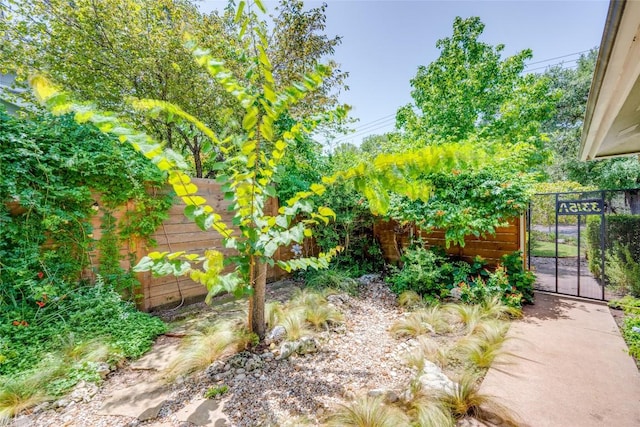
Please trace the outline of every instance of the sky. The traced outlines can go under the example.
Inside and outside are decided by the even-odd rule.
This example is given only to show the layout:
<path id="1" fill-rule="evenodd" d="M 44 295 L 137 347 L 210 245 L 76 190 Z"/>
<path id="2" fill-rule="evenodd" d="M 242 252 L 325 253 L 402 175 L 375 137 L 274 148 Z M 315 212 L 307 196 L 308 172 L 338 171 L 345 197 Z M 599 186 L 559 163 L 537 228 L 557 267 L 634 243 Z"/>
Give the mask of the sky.
<path id="1" fill-rule="evenodd" d="M 398 1 L 353 0 L 325 0 L 328 5 L 326 34 L 330 37 L 337 35 L 342 37 L 342 44 L 336 48 L 334 58 L 349 75 L 347 82 L 349 90 L 340 94 L 340 102 L 352 105 L 351 116 L 359 120 L 351 126 L 355 131 L 349 135 L 337 137 L 333 144 L 346 142 L 358 145 L 366 135 L 384 133 L 394 129 L 396 110 L 412 101 L 410 81 L 415 75 L 419 65 L 427 65 L 439 56 L 436 40 L 452 35 L 452 25 L 455 17 L 479 16 L 486 27 L 480 40 L 493 45 L 504 44 L 503 58 L 528 48 L 533 50 L 533 56 L 526 71 L 543 72 L 546 66 L 560 64 L 569 67 L 574 65 L 579 53 L 600 45 L 609 2 L 600 0 L 565 1 L 517 0 L 488 1 L 428 0 Z M 222 8 L 227 1 L 202 0 L 203 9 Z M 266 7 L 271 11 L 276 7 L 276 2 L 264 1 Z M 319 1 L 304 1 L 307 7 L 319 6 Z"/>

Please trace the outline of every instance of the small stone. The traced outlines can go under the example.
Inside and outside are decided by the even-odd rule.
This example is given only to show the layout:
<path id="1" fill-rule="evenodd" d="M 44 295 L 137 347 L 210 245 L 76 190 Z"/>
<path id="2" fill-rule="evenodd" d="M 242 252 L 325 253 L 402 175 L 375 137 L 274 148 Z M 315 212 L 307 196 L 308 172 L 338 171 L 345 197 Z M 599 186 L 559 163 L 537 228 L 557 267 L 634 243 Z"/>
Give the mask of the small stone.
<path id="1" fill-rule="evenodd" d="M 231 366 L 228 362 L 227 364 L 225 364 L 223 369 L 225 370 L 223 371 L 229 371 L 231 368 Z"/>
<path id="2" fill-rule="evenodd" d="M 238 381 L 244 380 L 246 378 L 246 374 L 242 373 L 238 375 L 234 378 Z"/>
<path id="3" fill-rule="evenodd" d="M 254 371 L 253 374 L 254 377 L 257 378 L 261 378 L 262 375 L 260 371 Z"/>
<path id="4" fill-rule="evenodd" d="M 238 374 L 244 374 L 246 372 L 244 368 L 239 368 L 237 369 L 236 369 L 235 373 Z"/>
<path id="5" fill-rule="evenodd" d="M 321 407 L 316 410 L 316 415 L 317 417 L 321 417 L 323 416 L 325 412 L 324 408 Z"/>
<path id="6" fill-rule="evenodd" d="M 375 390 L 371 390 L 367 393 L 369 397 L 376 397 L 381 396 L 385 394 L 385 390 L 383 389 L 373 389 Z"/>
<path id="7" fill-rule="evenodd" d="M 399 396 L 393 391 L 390 390 L 386 392 L 385 397 L 385 401 L 388 403 L 395 403 L 399 401 Z"/>
<path id="8" fill-rule="evenodd" d="M 54 403 L 54 407 L 60 408 L 64 408 L 68 406 L 69 405 L 71 401 L 70 400 L 65 398 L 61 398 Z"/>
<path id="9" fill-rule="evenodd" d="M 275 357 L 273 353 L 269 351 L 267 351 L 261 355 L 262 358 L 266 360 L 269 360 L 274 358 Z"/>
<path id="10" fill-rule="evenodd" d="M 99 363 L 96 369 L 96 372 L 100 375 L 101 379 L 105 379 L 108 374 L 109 374 L 111 370 L 109 364 L 102 362 L 103 363 Z"/>
<path id="11" fill-rule="evenodd" d="M 33 414 L 37 414 L 42 412 L 46 410 L 50 405 L 50 403 L 49 402 L 45 402 L 38 405 L 33 408 Z"/>

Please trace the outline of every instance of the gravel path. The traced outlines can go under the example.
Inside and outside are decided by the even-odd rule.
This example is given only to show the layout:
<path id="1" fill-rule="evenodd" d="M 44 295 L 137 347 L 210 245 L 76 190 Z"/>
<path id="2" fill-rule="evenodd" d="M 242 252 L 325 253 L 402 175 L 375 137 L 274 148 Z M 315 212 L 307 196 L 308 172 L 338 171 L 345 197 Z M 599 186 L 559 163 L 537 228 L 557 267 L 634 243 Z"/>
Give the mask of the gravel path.
<path id="1" fill-rule="evenodd" d="M 318 339 L 322 345 L 319 352 L 302 356 L 295 356 L 281 361 L 269 359 L 263 368 L 259 378 L 248 376 L 227 381 L 229 389 L 225 396 L 225 412 L 233 426 L 295 425 L 301 416 L 311 424 L 315 424 L 336 405 L 350 400 L 356 395 L 376 389 L 400 391 L 409 383 L 411 371 L 398 363 L 393 357 L 399 344 L 388 332 L 389 326 L 402 315 L 385 283 L 369 280 L 362 288 L 359 297 L 345 298 L 338 308 L 344 313 L 345 325 L 336 331 L 321 333 Z M 155 373 L 148 371 L 138 371 L 125 367 L 110 375 L 100 389 L 84 401 L 72 404 L 64 408 L 35 410 L 33 414 L 17 418 L 12 426 L 50 426 L 105 427 L 126 426 L 187 427 L 193 424 L 177 420 L 176 413 L 192 398 L 202 395 L 209 387 L 218 384 L 203 375 L 171 386 L 171 399 L 163 406 L 158 419 L 142 422 L 134 418 L 97 415 L 102 403 L 116 390 L 136 383 L 153 381 Z M 160 340 L 178 340 L 181 338 L 161 337 Z"/>

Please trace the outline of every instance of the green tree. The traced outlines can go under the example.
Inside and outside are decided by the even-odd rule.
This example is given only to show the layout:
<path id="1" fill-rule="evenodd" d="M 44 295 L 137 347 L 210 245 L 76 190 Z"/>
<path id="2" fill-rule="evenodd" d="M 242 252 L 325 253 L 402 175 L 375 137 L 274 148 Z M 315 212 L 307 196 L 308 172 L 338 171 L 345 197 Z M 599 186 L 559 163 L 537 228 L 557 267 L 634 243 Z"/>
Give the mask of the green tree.
<path id="1" fill-rule="evenodd" d="M 411 81 L 413 102 L 397 112 L 397 126 L 400 134 L 390 134 L 384 145 L 386 150 L 394 151 L 449 142 L 465 142 L 491 153 L 492 159 L 481 172 L 461 169 L 448 174 L 425 174 L 422 179 L 434 186 L 434 193 L 429 202 L 411 201 L 401 197 L 395 198 L 392 204 L 391 217 L 401 221 L 414 221 L 425 229 L 436 227 L 446 230 L 447 240 L 464 244 L 464 235 L 493 233 L 495 228 L 523 212 L 530 194 L 532 179 L 528 174 L 537 171 L 546 160 L 545 141 L 542 124 L 551 114 L 558 94 L 551 89 L 548 78 L 523 73 L 526 61 L 533 55 L 528 49 L 506 58 L 501 57 L 505 45 L 492 46 L 479 40 L 486 26 L 476 17 L 465 19 L 458 17 L 453 22 L 453 34 L 438 41 L 439 57 L 427 66 L 420 66 L 415 77 Z"/>
<path id="2" fill-rule="evenodd" d="M 583 122 L 589 92 L 597 56 L 597 50 L 593 49 L 588 53 L 579 57 L 576 68 L 568 68 L 561 65 L 552 67 L 545 71 L 544 75 L 549 79 L 552 89 L 560 94 L 556 106 L 554 114 L 543 123 L 543 128 L 549 137 L 548 146 L 552 153 L 552 161 L 547 169 L 550 179 L 563 181 L 569 179 L 569 175 L 575 175 L 571 172 L 579 162 L 578 156 Z"/>
<path id="3" fill-rule="evenodd" d="M 597 50 L 593 49 L 587 54 L 580 57 L 575 69 L 560 67 L 554 67 L 545 72 L 553 88 L 557 88 L 561 95 L 557 103 L 555 114 L 544 123 L 544 129 L 549 133 L 549 146 L 553 153 L 553 161 L 548 170 L 551 178 L 557 180 L 572 180 L 590 188 L 611 189 L 626 189 L 625 197 L 632 213 L 640 214 L 640 190 L 634 190 L 640 186 L 640 163 L 636 157 L 619 158 L 589 162 L 582 162 L 577 158 L 582 134 L 582 128 L 586 105 L 597 57 Z"/>
<path id="4" fill-rule="evenodd" d="M 411 81 L 413 103 L 401 108 L 397 114 L 397 126 L 403 132 L 408 144 L 415 146 L 440 142 L 465 140 L 473 136 L 486 140 L 495 140 L 503 144 L 532 143 L 541 149 L 543 140 L 540 129 L 541 122 L 552 112 L 553 98 L 550 94 L 548 80 L 531 74 L 523 75 L 525 61 L 532 57 L 531 50 L 525 50 L 502 60 L 503 45 L 492 46 L 479 40 L 485 27 L 478 17 L 464 19 L 458 17 L 454 19 L 452 36 L 438 40 L 436 45 L 440 50 L 440 56 L 428 66 L 420 66 L 416 75 Z"/>
<path id="5" fill-rule="evenodd" d="M 196 177 L 214 176 L 213 165 L 224 158 L 224 154 L 211 147 L 207 137 L 192 124 L 170 115 L 143 115 L 129 109 L 128 97 L 157 99 L 175 104 L 197 117 L 217 134 L 224 135 L 239 129 L 243 113 L 231 95 L 214 83 L 214 79 L 196 64 L 180 38 L 187 29 L 198 43 L 226 62 L 226 67 L 238 81 L 247 82 L 254 67 L 245 53 L 252 42 L 248 33 L 242 38 L 236 37 L 240 24 L 234 21 L 231 6 L 221 14 L 214 12 L 207 14 L 201 13 L 194 0 L 77 0 L 72 2 L 64 0 L 4 0 L 0 5 L 8 18 L 0 21 L 0 71 L 13 71 L 23 83 L 31 73 L 45 73 L 67 88 L 78 100 L 93 100 L 103 109 L 136 114 L 134 120 L 150 134 L 185 156 Z M 282 0 L 280 13 L 272 27 L 273 33 L 264 35 L 273 41 L 270 54 L 279 59 L 274 64 L 274 80 L 277 89 L 291 86 L 293 77 L 312 70 L 315 62 L 332 54 L 340 39 L 325 36 L 325 6 L 304 11 L 300 1 Z M 289 112 L 296 120 L 305 115 L 318 115 L 337 106 L 337 92 L 343 88 L 346 74 L 338 69 L 337 64 L 331 64 L 329 75 L 314 97 L 302 102 Z M 259 25 L 257 14 L 246 14 L 252 25 Z"/>
<path id="6" fill-rule="evenodd" d="M 149 135 L 135 130 L 124 118 L 97 110 L 93 105 L 74 102 L 69 95 L 59 90 L 43 77 L 32 78 L 32 84 L 40 100 L 55 113 L 74 112 L 77 121 L 94 123 L 100 130 L 114 134 L 122 141 L 130 144 L 168 174 L 168 181 L 186 204 L 185 214 L 203 229 L 214 229 L 221 235 L 226 247 L 237 250 L 237 254 L 226 259 L 236 267 L 230 273 L 222 274 L 224 259 L 218 251 L 207 251 L 204 255 L 183 253 L 151 253 L 140 262 L 137 268 L 159 274 L 187 274 L 207 287 L 210 296 L 223 291 L 249 295 L 249 325 L 261 338 L 265 332 L 264 304 L 267 264 L 276 264 L 272 257 L 280 246 L 302 241 L 313 234 L 312 228 L 329 222 L 336 214 L 327 207 L 315 207 L 310 199 L 325 193 L 327 186 L 349 181 L 366 197 L 372 212 L 383 212 L 388 209 L 391 192 L 424 199 L 429 197 L 429 189 L 415 179 L 427 170 L 442 171 L 460 167 L 471 167 L 483 159 L 482 153 L 467 145 L 429 147 L 404 155 L 380 155 L 373 161 L 323 178 L 323 184 L 315 183 L 285 202 L 276 215 L 265 215 L 264 208 L 265 199 L 275 195 L 275 172 L 293 141 L 314 130 L 311 123 L 292 123 L 291 127 L 277 135 L 273 125 L 310 92 L 318 88 L 329 71 L 325 66 L 320 66 L 283 91 L 276 90 L 273 74 L 273 67 L 267 55 L 267 39 L 264 27 L 254 22 L 244 11 L 245 3 L 240 1 L 236 18 L 243 29 L 254 35 L 250 51 L 258 54 L 250 59 L 256 66 L 247 86 L 233 77 L 221 60 L 215 58 L 210 51 L 198 47 L 195 40 L 189 40 L 186 45 L 195 58 L 227 93 L 232 94 L 244 111 L 240 132 L 221 138 L 204 123 L 175 105 L 159 100 L 134 100 L 130 107 L 142 112 L 170 115 L 189 122 L 207 137 L 213 146 L 230 156 L 226 162 L 217 166 L 223 171 L 219 177 L 227 198 L 233 200 L 234 224 L 239 230 L 231 229 L 202 197 L 196 196 L 197 188 L 184 171 L 186 165 L 180 155 L 163 147 Z M 277 265 L 288 271 L 301 269 L 326 267 L 338 249 L 334 249 L 315 258 L 298 258 L 287 261 L 278 261 Z M 254 1 L 255 7 L 265 10 L 260 1 Z M 301 213 L 304 219 L 295 221 Z"/>

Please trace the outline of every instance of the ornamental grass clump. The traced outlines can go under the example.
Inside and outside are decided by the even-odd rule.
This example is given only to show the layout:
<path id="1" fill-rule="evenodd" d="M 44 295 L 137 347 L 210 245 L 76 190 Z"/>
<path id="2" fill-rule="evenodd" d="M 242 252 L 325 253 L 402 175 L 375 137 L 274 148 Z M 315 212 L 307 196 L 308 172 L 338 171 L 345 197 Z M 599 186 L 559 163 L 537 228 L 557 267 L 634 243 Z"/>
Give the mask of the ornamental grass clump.
<path id="1" fill-rule="evenodd" d="M 507 408 L 497 402 L 494 397 L 480 392 L 479 387 L 478 378 L 466 372 L 452 389 L 435 393 L 434 397 L 440 401 L 451 413 L 455 419 L 459 419 L 470 416 L 482 421 L 489 421 L 496 424 L 506 426 L 515 427 L 519 425 L 517 421 Z"/>
<path id="2" fill-rule="evenodd" d="M 451 413 L 445 404 L 432 397 L 422 395 L 416 398 L 411 401 L 408 413 L 411 417 L 413 421 L 413 425 L 423 427 L 455 427 L 455 421 Z"/>
<path id="3" fill-rule="evenodd" d="M 410 336 L 415 337 L 431 333 L 436 334 L 445 333 L 449 331 L 450 327 L 450 314 L 439 305 L 431 306 L 419 309 L 413 312 L 396 322 L 391 327 L 391 332 L 396 336 Z"/>
<path id="4" fill-rule="evenodd" d="M 45 394 L 44 389 L 45 382 L 39 372 L 35 371 L 15 378 L 0 377 L 0 425 L 4 425 L 12 417 L 24 410 L 32 407 L 51 398 Z"/>
<path id="5" fill-rule="evenodd" d="M 472 363 L 476 368 L 487 369 L 495 363 L 507 363 L 503 358 L 514 355 L 503 349 L 503 344 L 509 339 L 506 335 L 508 328 L 508 323 L 493 320 L 487 320 L 477 325 L 473 333 L 464 338 L 457 343 L 457 351 L 462 355 L 464 359 Z"/>
<path id="6" fill-rule="evenodd" d="M 397 299 L 398 305 L 402 307 L 406 307 L 411 308 L 418 306 L 422 303 L 422 299 L 420 295 L 416 292 L 412 290 L 406 290 L 399 295 Z"/>
<path id="7" fill-rule="evenodd" d="M 180 376 L 203 370 L 216 360 L 236 353 L 249 347 L 257 342 L 257 337 L 247 329 L 241 320 L 228 320 L 218 322 L 190 335 L 184 339 L 183 343 L 180 347 L 180 353 L 169 365 L 162 374 L 169 383 Z"/>
<path id="8" fill-rule="evenodd" d="M 327 425 L 331 427 L 389 427 L 408 426 L 410 421 L 408 416 L 402 411 L 396 407 L 384 404 L 382 398 L 366 396 L 359 398 L 347 405 L 341 405 L 335 413 L 330 418 Z"/>
<path id="9" fill-rule="evenodd" d="M 308 332 L 309 325 L 317 330 L 325 329 L 332 325 L 341 324 L 344 320 L 342 313 L 327 301 L 324 295 L 316 291 L 305 290 L 297 290 L 289 302 L 283 306 L 279 305 L 273 305 L 268 308 L 267 313 L 269 314 L 267 322 L 269 323 L 273 321 L 273 326 L 280 325 L 286 329 L 288 339 L 292 340 L 296 340 Z"/>
<path id="10" fill-rule="evenodd" d="M 417 338 L 417 346 L 405 355 L 405 360 L 409 366 L 415 367 L 420 373 L 424 368 L 424 361 L 427 360 L 444 369 L 449 363 L 452 349 L 447 346 L 440 344 L 433 340 L 425 336 L 421 336 Z"/>

